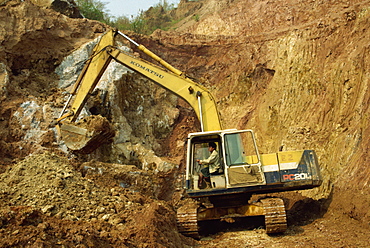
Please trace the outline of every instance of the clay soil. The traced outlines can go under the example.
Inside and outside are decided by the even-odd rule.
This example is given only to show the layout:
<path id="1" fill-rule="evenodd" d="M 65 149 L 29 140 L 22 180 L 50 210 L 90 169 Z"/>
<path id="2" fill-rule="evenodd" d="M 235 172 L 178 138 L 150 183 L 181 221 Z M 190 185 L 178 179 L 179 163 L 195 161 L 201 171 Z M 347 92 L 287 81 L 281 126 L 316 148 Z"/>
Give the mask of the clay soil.
<path id="1" fill-rule="evenodd" d="M 158 139 L 162 147 L 154 149 L 162 156 L 176 157 L 178 167 L 166 172 L 139 169 L 138 165 L 111 163 L 89 155 L 78 155 L 60 150 L 55 134 L 48 125 L 53 121 L 52 107 L 61 108 L 65 91 L 58 88 L 55 69 L 67 55 L 85 43 L 99 36 L 110 27 L 101 23 L 84 19 L 73 19 L 47 8 L 41 8 L 28 1 L 4 1 L 0 7 L 0 107 L 0 247 L 370 247 L 369 179 L 367 134 L 368 108 L 343 111 L 342 117 L 357 111 L 363 116 L 361 146 L 354 152 L 351 147 L 338 148 L 344 139 L 356 135 L 346 133 L 351 127 L 341 129 L 341 134 L 326 135 L 334 126 L 328 124 L 321 132 L 299 126 L 286 136 L 302 150 L 301 144 L 318 147 L 323 167 L 324 183 L 320 189 L 306 194 L 299 192 L 286 192 L 272 195 L 283 198 L 287 209 L 288 231 L 280 235 L 266 235 L 263 226 L 263 219 L 241 219 L 232 224 L 215 222 L 201 223 L 201 240 L 186 237 L 177 232 L 175 212 L 184 196 L 181 186 L 181 178 L 184 168 L 184 154 L 177 145 L 179 140 L 184 140 L 188 132 L 199 130 L 199 124 L 190 108 L 182 101 L 178 100 L 179 115 L 166 137 Z M 199 78 L 201 83 L 210 88 L 218 100 L 225 124 L 237 123 L 238 128 L 255 128 L 261 132 L 260 139 L 268 144 L 285 129 L 278 129 L 279 123 L 273 106 L 268 106 L 271 118 L 267 120 L 257 110 L 269 100 L 260 101 L 264 96 L 286 86 L 282 83 L 279 87 L 269 85 L 276 72 L 269 69 L 268 55 L 264 54 L 268 42 L 295 30 L 313 30 L 308 41 L 320 38 L 316 28 L 335 23 L 337 27 L 325 30 L 327 39 L 354 26 L 350 18 L 359 17 L 370 7 L 369 1 L 336 4 L 330 1 L 323 3 L 321 13 L 313 11 L 313 3 L 282 1 L 275 3 L 260 1 L 250 9 L 251 1 L 210 1 L 193 2 L 181 1 L 178 15 L 183 16 L 191 10 L 210 22 L 203 7 L 207 6 L 211 12 L 227 7 L 225 11 L 216 13 L 223 20 L 229 20 L 237 26 L 232 33 L 213 34 L 206 21 L 194 23 L 190 15 L 188 24 L 179 24 L 178 33 L 157 31 L 150 37 L 129 33 L 132 37 L 190 75 Z M 339 98 L 344 94 L 342 90 L 326 88 L 315 95 L 319 102 L 335 101 L 325 98 L 333 91 Z M 44 102 L 49 106 L 33 116 L 26 111 L 30 105 L 41 106 Z M 341 40 L 325 52 L 325 56 L 339 56 Z M 355 33 L 362 37 L 368 37 L 369 19 Z M 344 160 L 337 160 L 341 153 L 357 155 L 347 161 L 349 166 L 343 169 Z M 252 14 L 247 19 L 235 21 L 235 13 L 246 13 L 247 6 Z M 293 26 L 289 18 L 298 14 L 302 17 Z M 360 67 L 370 65 L 366 55 Z M 268 132 L 264 128 L 270 120 L 272 125 Z M 346 22 L 341 24 L 339 16 L 345 16 Z M 313 114 L 307 114 L 303 121 L 311 118 Z M 273 148 L 263 145 L 263 149 L 268 151 Z M 39 135 L 29 133 L 36 128 Z M 254 66 L 247 63 L 247 59 L 254 62 Z M 264 121 L 259 124 L 255 116 Z M 250 23 L 248 33 L 245 23 Z M 330 151 L 330 145 L 338 147 Z M 354 86 L 344 85 L 347 90 Z M 369 102 L 365 97 L 364 106 Z"/>

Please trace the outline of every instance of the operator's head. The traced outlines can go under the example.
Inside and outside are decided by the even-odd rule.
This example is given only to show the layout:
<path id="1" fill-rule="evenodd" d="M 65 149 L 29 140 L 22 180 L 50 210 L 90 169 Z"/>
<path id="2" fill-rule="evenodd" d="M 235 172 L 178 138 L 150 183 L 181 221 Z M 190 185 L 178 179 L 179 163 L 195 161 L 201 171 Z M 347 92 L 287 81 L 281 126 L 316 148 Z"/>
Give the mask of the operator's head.
<path id="1" fill-rule="evenodd" d="M 212 151 L 215 150 L 216 150 L 217 146 L 215 142 L 210 142 L 209 144 L 209 148 L 213 148 Z"/>

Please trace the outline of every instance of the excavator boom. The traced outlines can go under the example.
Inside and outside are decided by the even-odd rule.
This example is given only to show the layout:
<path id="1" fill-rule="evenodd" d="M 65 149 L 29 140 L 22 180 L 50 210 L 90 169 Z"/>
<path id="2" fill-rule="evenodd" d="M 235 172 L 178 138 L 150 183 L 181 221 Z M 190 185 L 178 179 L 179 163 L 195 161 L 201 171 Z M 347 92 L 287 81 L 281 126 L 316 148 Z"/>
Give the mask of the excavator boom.
<path id="1" fill-rule="evenodd" d="M 90 95 L 93 91 L 112 59 L 150 79 L 154 82 L 182 98 L 191 105 L 200 120 L 202 131 L 212 131 L 222 129 L 218 112 L 215 101 L 210 93 L 206 88 L 190 79 L 181 71 L 175 68 L 159 57 L 142 45 L 140 45 L 119 31 L 111 30 L 102 36 L 100 40 L 93 50 L 92 54 L 86 63 L 73 88 L 69 99 L 58 120 L 58 126 L 60 135 L 69 149 L 85 153 L 89 153 L 114 136 L 114 131 L 103 117 L 95 117 L 94 121 L 88 120 L 93 117 L 88 117 L 76 123 L 78 117 Z M 122 51 L 115 46 L 115 39 L 117 35 L 122 36 L 127 39 L 132 43 L 140 50 L 162 65 L 164 68 L 161 67 Z M 98 120 L 99 125 L 97 127 L 93 127 Z M 69 109 L 66 114 L 66 109 Z"/>

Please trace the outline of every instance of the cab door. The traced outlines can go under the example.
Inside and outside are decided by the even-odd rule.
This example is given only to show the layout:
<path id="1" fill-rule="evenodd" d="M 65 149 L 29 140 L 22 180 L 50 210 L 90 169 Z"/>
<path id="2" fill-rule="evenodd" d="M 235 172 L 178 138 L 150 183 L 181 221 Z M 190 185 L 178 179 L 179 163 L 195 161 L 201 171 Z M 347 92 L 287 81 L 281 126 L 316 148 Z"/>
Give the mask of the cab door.
<path id="1" fill-rule="evenodd" d="M 225 132 L 222 136 L 223 140 L 225 165 L 225 171 L 227 186 L 229 188 L 266 184 L 266 183 L 263 171 L 261 167 L 261 159 L 257 148 L 254 134 L 252 130 L 240 130 L 242 131 Z"/>

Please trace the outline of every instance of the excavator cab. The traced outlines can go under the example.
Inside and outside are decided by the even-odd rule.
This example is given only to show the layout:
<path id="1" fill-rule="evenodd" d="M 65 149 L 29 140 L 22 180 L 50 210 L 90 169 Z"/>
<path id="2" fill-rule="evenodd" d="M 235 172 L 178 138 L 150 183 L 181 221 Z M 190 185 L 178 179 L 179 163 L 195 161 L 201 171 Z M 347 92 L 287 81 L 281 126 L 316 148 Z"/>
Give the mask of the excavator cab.
<path id="1" fill-rule="evenodd" d="M 224 130 L 222 131 L 217 131 L 193 133 L 189 134 L 188 139 L 188 150 L 186 178 L 186 188 L 189 192 L 194 193 L 199 196 L 203 193 L 207 195 L 221 191 L 221 192 L 229 188 L 265 184 L 264 174 L 262 172 L 260 155 L 257 148 L 254 134 L 252 130 Z M 209 153 L 207 149 L 209 141 L 216 143 L 220 159 L 220 169 L 215 173 L 211 173 L 211 189 L 202 189 L 198 187 L 198 183 L 201 166 L 196 161 L 199 159 L 204 159 L 208 157 Z"/>
<path id="2" fill-rule="evenodd" d="M 188 135 L 187 154 L 187 163 L 185 179 L 185 188 L 188 195 L 193 198 L 204 197 L 227 194 L 244 193 L 264 193 L 275 192 L 283 190 L 294 190 L 314 188 L 320 185 L 322 181 L 319 170 L 319 167 L 315 151 L 311 150 L 287 151 L 268 154 L 260 154 L 258 150 L 254 133 L 252 130 L 233 130 L 227 130 L 192 133 Z M 202 189 L 198 185 L 200 165 L 195 161 L 206 158 L 209 154 L 206 149 L 208 142 L 214 142 L 217 144 L 222 173 L 211 174 L 210 178 L 212 188 Z"/>

